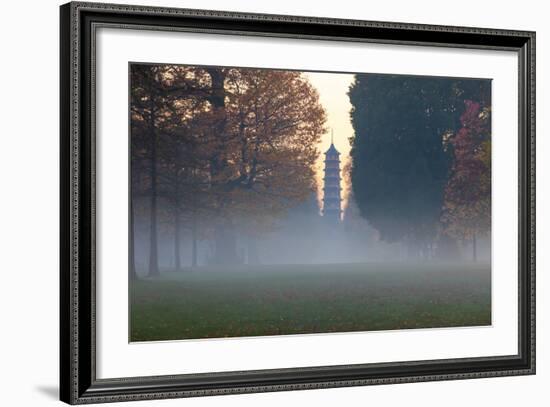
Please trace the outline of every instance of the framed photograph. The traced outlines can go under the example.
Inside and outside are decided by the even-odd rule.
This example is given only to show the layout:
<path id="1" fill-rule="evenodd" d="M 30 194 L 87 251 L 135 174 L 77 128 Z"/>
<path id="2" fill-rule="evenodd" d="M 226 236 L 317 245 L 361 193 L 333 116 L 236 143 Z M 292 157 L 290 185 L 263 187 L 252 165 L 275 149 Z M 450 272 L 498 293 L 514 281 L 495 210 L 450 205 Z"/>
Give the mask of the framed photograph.
<path id="1" fill-rule="evenodd" d="M 533 374 L 535 366 L 535 32 L 87 3 L 61 5 L 61 379 L 61 400 L 73 404 Z"/>

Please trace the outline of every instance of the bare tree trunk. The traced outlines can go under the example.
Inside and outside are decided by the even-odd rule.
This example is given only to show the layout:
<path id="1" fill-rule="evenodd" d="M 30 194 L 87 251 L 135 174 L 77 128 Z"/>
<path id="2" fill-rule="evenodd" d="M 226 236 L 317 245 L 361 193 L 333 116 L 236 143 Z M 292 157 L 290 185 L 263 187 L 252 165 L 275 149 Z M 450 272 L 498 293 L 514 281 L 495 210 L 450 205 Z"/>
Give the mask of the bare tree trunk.
<path id="1" fill-rule="evenodd" d="M 156 170 L 153 170 L 152 173 L 151 208 L 150 217 L 150 240 L 149 271 L 148 276 L 159 276 L 158 259 L 158 243 L 157 236 L 158 232 L 157 221 L 157 203 L 156 180 Z"/>
<path id="2" fill-rule="evenodd" d="M 151 140 L 151 197 L 150 220 L 150 236 L 149 267 L 148 276 L 159 276 L 158 259 L 158 245 L 157 236 L 158 232 L 157 221 L 157 144 L 155 128 L 154 117 L 153 91 L 151 86 L 150 91 L 150 108 L 149 125 Z"/>
<path id="3" fill-rule="evenodd" d="M 226 94 L 225 85 L 226 72 L 217 68 L 205 68 L 211 78 L 211 90 L 209 100 L 213 107 L 214 112 L 218 113 L 217 121 L 213 124 L 214 133 L 225 142 L 227 135 L 225 129 L 227 119 L 225 109 L 225 98 Z M 214 244 L 214 255 L 212 260 L 214 264 L 238 264 L 238 257 L 236 249 L 236 237 L 234 228 L 231 222 L 224 222 L 216 226 Z M 210 159 L 210 170 L 212 178 L 215 179 L 224 169 L 227 165 L 227 157 L 225 157 L 222 150 L 218 149 L 214 153 Z"/>
<path id="4" fill-rule="evenodd" d="M 134 215 L 134 210 L 133 199 L 134 198 L 130 197 L 130 236 L 129 259 L 129 276 L 131 280 L 137 280 L 138 278 L 135 265 L 135 238 Z"/>

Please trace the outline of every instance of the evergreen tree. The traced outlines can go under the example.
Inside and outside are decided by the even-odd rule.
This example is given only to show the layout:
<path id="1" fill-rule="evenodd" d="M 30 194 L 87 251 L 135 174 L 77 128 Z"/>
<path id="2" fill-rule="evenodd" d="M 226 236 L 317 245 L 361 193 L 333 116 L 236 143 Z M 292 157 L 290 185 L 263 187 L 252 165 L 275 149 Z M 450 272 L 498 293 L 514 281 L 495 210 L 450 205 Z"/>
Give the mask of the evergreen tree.
<path id="1" fill-rule="evenodd" d="M 351 118 L 355 133 L 352 143 L 352 168 L 351 175 L 354 195 L 361 214 L 379 231 L 382 240 L 389 242 L 405 241 L 413 255 L 423 253 L 436 237 L 444 200 L 444 192 L 449 176 L 453 154 L 444 141 L 461 126 L 460 119 L 464 106 L 464 98 L 485 98 L 490 87 L 490 81 L 430 77 L 372 74 L 357 74 L 348 94 L 352 105 Z"/>

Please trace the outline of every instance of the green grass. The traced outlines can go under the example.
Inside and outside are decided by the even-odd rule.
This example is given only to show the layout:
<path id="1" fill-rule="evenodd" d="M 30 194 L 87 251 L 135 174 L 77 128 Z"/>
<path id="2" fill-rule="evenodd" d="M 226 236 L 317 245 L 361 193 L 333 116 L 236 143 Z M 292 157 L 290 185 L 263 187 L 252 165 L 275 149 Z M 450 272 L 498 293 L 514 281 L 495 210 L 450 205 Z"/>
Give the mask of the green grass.
<path id="1" fill-rule="evenodd" d="M 486 265 L 468 265 L 430 264 L 417 265 L 364 263 L 359 264 L 324 265 L 244 266 L 234 269 L 201 268 L 180 273 L 164 273 L 156 279 L 142 279 L 132 283 L 130 288 L 131 308 L 130 341 L 140 341 L 314 333 L 491 325 L 491 304 L 490 267 Z"/>

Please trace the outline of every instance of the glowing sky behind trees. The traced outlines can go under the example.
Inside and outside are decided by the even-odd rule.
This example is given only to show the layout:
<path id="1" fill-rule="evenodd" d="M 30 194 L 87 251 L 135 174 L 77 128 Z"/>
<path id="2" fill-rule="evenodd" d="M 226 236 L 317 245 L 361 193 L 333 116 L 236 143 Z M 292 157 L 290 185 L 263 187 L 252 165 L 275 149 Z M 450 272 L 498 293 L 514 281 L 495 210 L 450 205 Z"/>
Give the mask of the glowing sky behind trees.
<path id="1" fill-rule="evenodd" d="M 317 161 L 316 169 L 317 185 L 317 197 L 320 209 L 323 194 L 322 189 L 323 167 L 324 153 L 330 145 L 331 137 L 331 128 L 334 135 L 334 145 L 341 154 L 342 182 L 342 209 L 344 212 L 348 204 L 350 188 L 350 182 L 345 170 L 350 161 L 349 153 L 351 149 L 349 138 L 353 136 L 353 130 L 350 119 L 350 113 L 351 105 L 347 93 L 355 75 L 349 74 L 314 72 L 304 72 L 304 76 L 308 78 L 310 82 L 318 91 L 321 103 L 325 109 L 327 114 L 326 133 L 322 136 L 322 140 L 319 146 L 321 153 Z"/>

